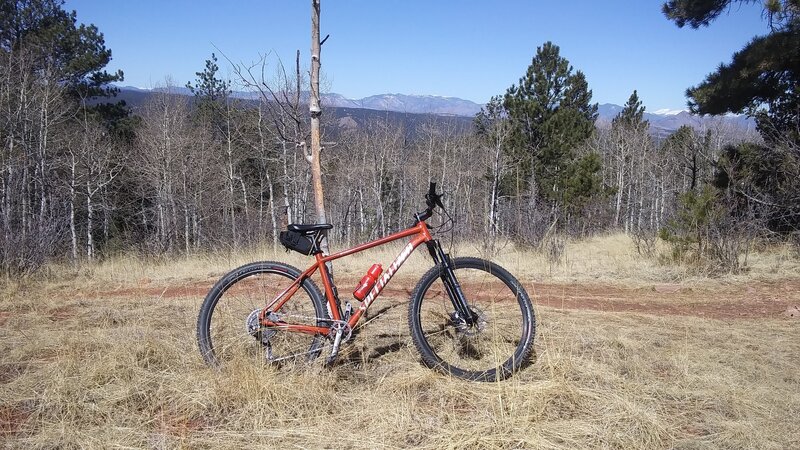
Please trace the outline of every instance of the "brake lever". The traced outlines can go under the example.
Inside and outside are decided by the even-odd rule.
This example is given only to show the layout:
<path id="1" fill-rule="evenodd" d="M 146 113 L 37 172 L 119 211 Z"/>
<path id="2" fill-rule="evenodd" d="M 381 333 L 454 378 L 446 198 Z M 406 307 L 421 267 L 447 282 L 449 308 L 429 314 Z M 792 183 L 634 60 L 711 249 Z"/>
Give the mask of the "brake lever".
<path id="1" fill-rule="evenodd" d="M 437 194 L 439 195 L 434 195 L 434 201 L 435 205 L 439 207 L 443 210 L 445 209 L 441 200 L 444 194 Z"/>
<path id="2" fill-rule="evenodd" d="M 444 194 L 436 194 L 436 182 L 430 182 L 429 191 L 426 195 L 426 202 L 430 208 L 436 207 L 437 206 L 444 210 L 444 207 L 441 198 Z"/>

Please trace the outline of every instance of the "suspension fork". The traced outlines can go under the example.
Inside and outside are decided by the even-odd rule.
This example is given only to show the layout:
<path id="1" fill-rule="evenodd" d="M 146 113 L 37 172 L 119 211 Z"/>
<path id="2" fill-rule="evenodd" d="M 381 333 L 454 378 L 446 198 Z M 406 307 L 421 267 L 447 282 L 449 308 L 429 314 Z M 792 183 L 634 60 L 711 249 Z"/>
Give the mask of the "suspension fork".
<path id="1" fill-rule="evenodd" d="M 426 241 L 428 250 L 436 265 L 441 265 L 440 276 L 453 306 L 459 318 L 463 319 L 467 325 L 473 325 L 476 318 L 471 311 L 455 274 L 452 260 L 449 254 L 445 253 L 439 241 L 437 240 Z"/>

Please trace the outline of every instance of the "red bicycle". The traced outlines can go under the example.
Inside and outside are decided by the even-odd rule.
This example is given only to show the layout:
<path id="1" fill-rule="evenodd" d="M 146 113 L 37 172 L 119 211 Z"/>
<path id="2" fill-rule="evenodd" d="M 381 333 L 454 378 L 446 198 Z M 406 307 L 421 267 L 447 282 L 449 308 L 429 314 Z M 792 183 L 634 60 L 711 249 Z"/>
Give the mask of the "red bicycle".
<path id="1" fill-rule="evenodd" d="M 451 258 L 432 235 L 426 220 L 431 218 L 435 208 L 444 208 L 435 183 L 431 183 L 426 198 L 427 209 L 414 215 L 414 223 L 410 228 L 377 240 L 331 255 L 324 255 L 319 246 L 324 231 L 333 228 L 330 224 L 290 225 L 281 234 L 281 243 L 289 249 L 314 257 L 316 262 L 304 271 L 280 262 L 256 262 L 237 268 L 218 281 L 205 298 L 198 317 L 197 336 L 201 354 L 209 365 L 216 366 L 236 358 L 255 358 L 261 361 L 275 363 L 290 360 L 312 360 L 320 355 L 326 343 L 330 344 L 329 363 L 335 359 L 342 345 L 350 339 L 355 326 L 409 256 L 420 244 L 425 244 L 435 264 L 418 282 L 411 296 L 408 317 L 412 340 L 425 365 L 440 372 L 468 380 L 493 381 L 505 379 L 530 362 L 536 325 L 532 304 L 526 291 L 513 275 L 495 263 L 472 257 Z M 360 304 L 355 309 L 348 300 L 343 304 L 326 263 L 403 238 L 412 238 L 385 271 L 376 263 L 364 277 L 354 293 Z M 322 281 L 324 295 L 310 277 L 318 270 Z"/>

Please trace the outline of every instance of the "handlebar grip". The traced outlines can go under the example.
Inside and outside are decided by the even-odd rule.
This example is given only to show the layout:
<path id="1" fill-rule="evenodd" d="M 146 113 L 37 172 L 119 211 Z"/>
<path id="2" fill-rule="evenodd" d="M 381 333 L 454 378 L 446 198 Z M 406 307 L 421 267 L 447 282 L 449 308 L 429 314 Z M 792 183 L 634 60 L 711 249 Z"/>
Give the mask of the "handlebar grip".
<path id="1" fill-rule="evenodd" d="M 429 195 L 434 196 L 436 195 L 436 187 L 437 183 L 433 182 L 430 182 L 429 193 Z"/>

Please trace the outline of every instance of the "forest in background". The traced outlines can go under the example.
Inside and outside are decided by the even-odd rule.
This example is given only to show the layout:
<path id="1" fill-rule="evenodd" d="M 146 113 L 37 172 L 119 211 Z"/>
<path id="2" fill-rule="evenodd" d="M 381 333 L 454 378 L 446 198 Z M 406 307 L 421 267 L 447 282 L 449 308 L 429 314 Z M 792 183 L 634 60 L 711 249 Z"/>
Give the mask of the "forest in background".
<path id="1" fill-rule="evenodd" d="M 797 0 L 766 1 L 764 6 L 774 32 L 754 40 L 700 84 L 687 91 L 693 112 L 703 114 L 746 113 L 757 120 L 759 136 L 720 125 L 701 129 L 684 127 L 665 139 L 652 138 L 636 90 L 609 127 L 596 128 L 597 105 L 584 73 L 572 67 L 553 42 L 541 45 L 520 80 L 488 102 L 468 130 L 449 117 L 428 118 L 411 132 L 390 116 L 354 125 L 324 114 L 322 166 L 328 219 L 334 226 L 330 237 L 335 249 L 409 226 L 430 180 L 439 182 L 446 194 L 445 205 L 457 224 L 455 236 L 496 250 L 504 241 L 543 249 L 557 258 L 567 239 L 620 229 L 633 237 L 639 252 L 652 257 L 659 239 L 670 243 L 670 257 L 727 272 L 742 269 L 742 255 L 757 241 L 797 239 L 800 216 L 800 112 Z M 170 81 L 135 112 L 112 98 L 124 74 L 104 70 L 112 56 L 96 26 L 78 24 L 75 13 L 64 11 L 60 0 L 1 0 L 0 5 L 0 222 L 0 268 L 7 274 L 33 273 L 49 261 L 87 261 L 129 251 L 158 256 L 236 250 L 268 242 L 277 247 L 277 234 L 286 224 L 316 221 L 305 145 L 309 132 L 307 82 L 298 59 L 292 68 L 233 67 L 237 79 L 221 79 L 214 54 L 189 85 L 194 97 L 170 95 Z M 663 5 L 666 16 L 680 26 L 705 26 L 720 14 L 719 1 L 695 2 L 673 0 Z M 231 97 L 233 85 L 259 93 L 261 102 L 246 102 Z M 259 74 L 271 71 L 278 74 L 266 81 Z M 707 9 L 687 8 L 691 4 L 707 4 Z"/>

